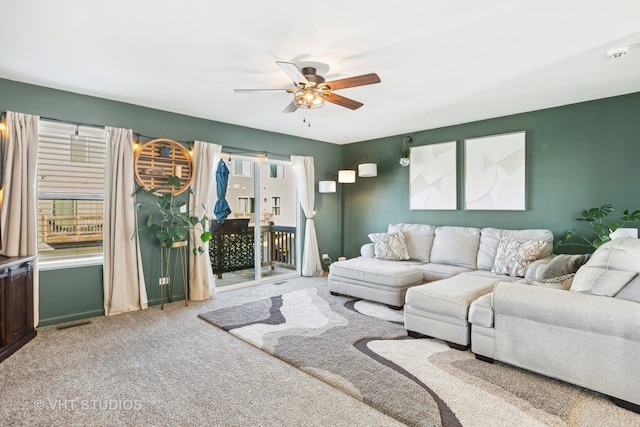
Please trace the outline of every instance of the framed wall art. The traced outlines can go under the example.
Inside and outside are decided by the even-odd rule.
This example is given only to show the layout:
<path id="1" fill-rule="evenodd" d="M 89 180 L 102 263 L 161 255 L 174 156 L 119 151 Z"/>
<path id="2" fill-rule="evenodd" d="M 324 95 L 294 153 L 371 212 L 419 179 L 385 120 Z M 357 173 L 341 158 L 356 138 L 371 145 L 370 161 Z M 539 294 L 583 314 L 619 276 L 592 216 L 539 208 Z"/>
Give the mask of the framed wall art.
<path id="1" fill-rule="evenodd" d="M 465 167 L 465 199 L 464 210 L 525 210 L 525 172 L 526 158 L 525 131 L 477 138 L 465 139 L 464 155 Z"/>
<path id="2" fill-rule="evenodd" d="M 410 210 L 457 210 L 456 150 L 456 141 L 441 143 L 413 147 L 410 152 Z"/>

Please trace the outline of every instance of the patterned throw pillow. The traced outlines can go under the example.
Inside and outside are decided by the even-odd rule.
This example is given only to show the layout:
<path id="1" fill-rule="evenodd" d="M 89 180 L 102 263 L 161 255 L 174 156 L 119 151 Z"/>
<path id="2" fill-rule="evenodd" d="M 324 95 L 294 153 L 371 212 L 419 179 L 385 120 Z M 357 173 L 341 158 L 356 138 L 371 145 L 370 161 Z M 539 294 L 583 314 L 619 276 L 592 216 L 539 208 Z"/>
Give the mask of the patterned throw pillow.
<path id="1" fill-rule="evenodd" d="M 545 245 L 544 241 L 525 240 L 511 237 L 502 237 L 499 242 L 493 267 L 491 271 L 496 274 L 507 275 L 515 277 L 524 277 L 526 269 L 533 261 L 537 260 L 544 249 Z"/>
<path id="2" fill-rule="evenodd" d="M 402 231 L 398 231 L 391 233 L 374 233 L 367 235 L 374 244 L 374 250 L 375 258 L 385 260 L 406 260 L 410 259 L 404 235 Z"/>
<path id="3" fill-rule="evenodd" d="M 528 285 L 538 286 L 564 290 L 569 290 L 571 286 L 575 273 L 568 274 L 552 278 L 545 279 L 539 280 L 527 280 L 526 283 Z"/>

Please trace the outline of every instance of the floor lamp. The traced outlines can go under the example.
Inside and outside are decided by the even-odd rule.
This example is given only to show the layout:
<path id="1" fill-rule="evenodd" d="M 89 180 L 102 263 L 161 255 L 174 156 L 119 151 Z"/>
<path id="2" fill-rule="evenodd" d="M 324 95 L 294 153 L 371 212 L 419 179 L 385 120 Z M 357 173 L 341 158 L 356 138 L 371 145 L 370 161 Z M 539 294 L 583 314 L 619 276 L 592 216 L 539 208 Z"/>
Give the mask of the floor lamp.
<path id="1" fill-rule="evenodd" d="M 345 187 L 343 185 L 340 193 L 342 193 L 341 202 L 341 220 L 340 235 L 341 233 L 340 246 L 341 256 L 344 256 L 345 222 L 345 205 L 346 201 L 345 192 Z M 358 176 L 363 178 L 368 177 L 373 177 L 377 176 L 377 164 L 373 163 L 363 163 L 358 165 Z M 352 184 L 356 182 L 356 170 L 348 169 L 339 170 L 337 176 L 337 182 L 343 184 Z M 336 181 L 319 181 L 319 193 L 336 193 Z"/>

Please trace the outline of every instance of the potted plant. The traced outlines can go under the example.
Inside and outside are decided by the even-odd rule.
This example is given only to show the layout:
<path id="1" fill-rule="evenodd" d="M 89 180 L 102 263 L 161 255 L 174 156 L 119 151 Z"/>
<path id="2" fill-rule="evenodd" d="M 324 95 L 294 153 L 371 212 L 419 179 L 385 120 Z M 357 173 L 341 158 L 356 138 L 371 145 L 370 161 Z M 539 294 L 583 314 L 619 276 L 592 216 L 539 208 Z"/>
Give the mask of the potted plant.
<path id="1" fill-rule="evenodd" d="M 406 167 L 409 166 L 410 162 L 410 148 L 409 144 L 413 143 L 412 142 L 412 138 L 410 135 L 406 135 L 403 139 L 403 142 L 401 148 L 400 146 L 400 151 L 401 157 L 399 161 L 399 163 L 402 167 Z"/>
<path id="2" fill-rule="evenodd" d="M 170 247 L 187 240 L 190 233 L 199 233 L 199 238 L 201 242 L 205 243 L 210 240 L 211 234 L 207 227 L 208 216 L 204 212 L 200 218 L 192 213 L 180 211 L 187 203 L 183 201 L 175 201 L 174 196 L 172 192 L 160 194 L 152 190 L 147 192 L 157 197 L 154 204 L 148 205 L 142 202 L 136 202 L 135 205 L 136 210 L 140 210 L 144 206 L 149 206 L 155 209 L 154 213 L 149 214 L 145 228 L 151 229 L 159 243 Z M 170 185 L 180 189 L 181 184 L 179 178 L 175 176 L 169 176 L 168 178 Z M 205 252 L 204 248 L 200 245 L 191 249 L 194 254 L 201 254 Z M 140 187 L 136 190 L 136 194 L 140 192 L 144 188 Z M 190 188 L 188 192 L 193 192 Z"/>
<path id="3" fill-rule="evenodd" d="M 640 222 L 640 209 L 630 213 L 628 209 L 624 211 L 619 221 L 606 221 L 604 220 L 612 214 L 614 210 L 611 204 L 606 204 L 601 206 L 588 209 L 581 211 L 580 216 L 577 220 L 589 223 L 596 237 L 590 240 L 590 239 L 576 233 L 575 229 L 570 229 L 564 239 L 558 240 L 555 247 L 571 245 L 591 248 L 594 250 L 603 244 L 611 240 L 610 234 L 623 227 L 626 223 Z M 573 238 L 579 239 L 577 241 L 568 241 Z"/>
<path id="4" fill-rule="evenodd" d="M 161 157 L 165 158 L 169 158 L 171 155 L 171 150 L 169 146 L 164 144 L 158 144 L 157 147 L 159 151 Z"/>

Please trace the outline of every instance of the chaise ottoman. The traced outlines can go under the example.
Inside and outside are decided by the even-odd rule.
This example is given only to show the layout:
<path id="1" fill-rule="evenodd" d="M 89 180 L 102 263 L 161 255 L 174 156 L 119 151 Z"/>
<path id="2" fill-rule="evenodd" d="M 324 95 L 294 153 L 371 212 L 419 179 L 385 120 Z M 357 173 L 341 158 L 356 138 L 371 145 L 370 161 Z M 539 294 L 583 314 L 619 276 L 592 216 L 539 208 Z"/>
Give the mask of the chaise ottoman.
<path id="1" fill-rule="evenodd" d="M 473 301 L 492 291 L 496 283 L 503 281 L 512 281 L 517 278 L 480 271 L 476 271 L 459 274 L 453 277 L 428 283 L 410 288 L 406 294 L 406 303 L 404 307 L 404 325 L 409 335 L 415 337 L 432 337 L 444 340 L 450 347 L 463 350 L 468 348 L 470 344 L 471 327 L 468 318 L 469 309 Z"/>
<path id="2" fill-rule="evenodd" d="M 380 260 L 373 258 L 360 257 L 332 263 L 328 279 L 328 289 L 333 294 L 343 294 L 386 304 L 395 309 L 401 309 L 405 302 L 405 296 L 407 289 L 423 283 L 423 273 L 417 266 L 423 263 L 408 261 L 404 262 Z"/>

